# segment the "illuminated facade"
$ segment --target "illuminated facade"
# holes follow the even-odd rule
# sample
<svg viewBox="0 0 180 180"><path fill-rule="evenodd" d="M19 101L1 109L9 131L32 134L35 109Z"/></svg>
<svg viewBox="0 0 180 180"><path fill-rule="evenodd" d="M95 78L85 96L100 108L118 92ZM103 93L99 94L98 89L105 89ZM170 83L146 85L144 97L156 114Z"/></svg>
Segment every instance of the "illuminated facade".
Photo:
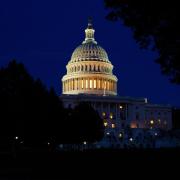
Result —
<svg viewBox="0 0 180 180"><path fill-rule="evenodd" d="M106 51L95 41L94 34L95 31L92 26L90 21L86 30L85 31L85 39L80 46L75 49L66 67L67 69L67 73L62 79L62 94L61 98L63 101L65 107L72 107L76 105L80 102L88 102L97 110L104 121L105 131L105 140L110 137L111 141L117 143L119 138L122 138L123 134L123 130L128 127L135 129L154 129L159 128L168 130L172 128L172 117L171 106L151 104L148 103L146 98L142 98L122 97L117 95L117 77L113 73L113 66L109 60Z"/></svg>
<svg viewBox="0 0 180 180"><path fill-rule="evenodd" d="M117 80L116 76L113 75L113 66L109 60L106 52L102 47L98 45L94 38L94 34L95 30L93 29L91 21L90 23L89 21L87 29L85 31L85 35L86 35L85 39L80 46L79 46L75 49L69 62L66 67L67 69L67 73L62 79L63 90L63 94L71 94L75 95L80 94L84 94L107 95L117 95Z"/></svg>

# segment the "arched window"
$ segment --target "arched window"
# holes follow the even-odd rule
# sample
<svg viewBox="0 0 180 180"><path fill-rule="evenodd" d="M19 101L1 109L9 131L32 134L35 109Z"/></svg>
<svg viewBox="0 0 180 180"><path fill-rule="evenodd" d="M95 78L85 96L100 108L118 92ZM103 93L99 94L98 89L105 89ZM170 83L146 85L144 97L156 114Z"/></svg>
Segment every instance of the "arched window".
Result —
<svg viewBox="0 0 180 180"><path fill-rule="evenodd" d="M100 66L98 66L98 72L100 72Z"/></svg>
<svg viewBox="0 0 180 180"><path fill-rule="evenodd" d="M89 65L89 71L91 71L91 65Z"/></svg>

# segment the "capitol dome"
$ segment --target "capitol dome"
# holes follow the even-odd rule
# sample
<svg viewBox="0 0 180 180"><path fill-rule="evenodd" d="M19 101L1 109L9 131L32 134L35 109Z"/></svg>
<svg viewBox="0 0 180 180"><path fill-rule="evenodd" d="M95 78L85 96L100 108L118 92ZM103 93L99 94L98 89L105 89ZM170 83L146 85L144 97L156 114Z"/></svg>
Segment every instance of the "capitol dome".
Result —
<svg viewBox="0 0 180 180"><path fill-rule="evenodd" d="M117 95L117 79L115 75L113 75L113 66L109 60L108 57L107 53L102 47L98 45L94 38L94 34L95 30L93 28L92 23L93 22L89 21L87 29L85 31L85 39L82 43L82 44L77 47L72 54L71 58L66 67L67 69L67 74L62 78L63 88L63 94L83 94L104 95Z"/></svg>
<svg viewBox="0 0 180 180"><path fill-rule="evenodd" d="M84 43L76 48L73 53L71 58L71 62L86 61L90 60L88 61L94 60L106 62L110 63L109 58L108 60L108 56L105 50L100 46L96 43L92 42L86 42L88 43Z"/></svg>

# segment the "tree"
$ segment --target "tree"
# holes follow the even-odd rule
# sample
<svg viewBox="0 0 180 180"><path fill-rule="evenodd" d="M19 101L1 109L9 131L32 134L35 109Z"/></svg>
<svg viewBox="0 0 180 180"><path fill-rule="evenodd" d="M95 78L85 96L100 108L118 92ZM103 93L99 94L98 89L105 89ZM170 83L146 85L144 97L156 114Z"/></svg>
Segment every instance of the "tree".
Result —
<svg viewBox="0 0 180 180"><path fill-rule="evenodd" d="M61 113L63 109L61 102L59 98L55 93L52 88L49 92L39 79L35 80L31 77L27 71L22 63L18 63L14 60L9 63L7 67L0 70L0 106L1 110L0 121L0 137L10 140L14 139L16 137L21 138L25 143L36 144L41 144L46 142L54 137L54 134L58 135L58 132L55 133L53 128L56 124L58 118L60 122L63 117Z"/></svg>
<svg viewBox="0 0 180 180"><path fill-rule="evenodd" d="M180 46L180 14L178 1L172 1L172 2L160 0L146 0L148 1L140 0L105 0L105 6L111 10L107 17L108 19L113 21L122 20L124 25L131 28L133 32L135 39L141 48L150 49L159 53L159 57L154 61L161 65L161 70L164 75L167 75L172 83L180 84L180 50L179 52Z"/></svg>
<svg viewBox="0 0 180 180"><path fill-rule="evenodd" d="M15 60L10 62L6 68L0 68L0 107L1 111L0 118L0 140L8 144L16 144L22 141L27 145L46 147L50 144L55 145L62 143L79 143L85 141L92 142L100 140L103 135L103 123L97 112L92 107L87 104L81 104L73 109L64 109L63 105L53 88L49 90L44 86L40 79L34 80L25 68L23 64L17 63Z"/></svg>
<svg viewBox="0 0 180 180"><path fill-rule="evenodd" d="M180 108L173 108L172 111L172 121L173 129L180 129Z"/></svg>
<svg viewBox="0 0 180 180"><path fill-rule="evenodd" d="M71 109L67 110L67 116L66 122L65 120L67 127L64 129L68 129L70 130L66 133L67 141L67 142L72 143L83 143L84 141L92 143L92 142L96 142L100 140L101 140L104 135L104 128L103 121L100 117L98 113L87 103L84 103L82 102L73 109Z"/></svg>

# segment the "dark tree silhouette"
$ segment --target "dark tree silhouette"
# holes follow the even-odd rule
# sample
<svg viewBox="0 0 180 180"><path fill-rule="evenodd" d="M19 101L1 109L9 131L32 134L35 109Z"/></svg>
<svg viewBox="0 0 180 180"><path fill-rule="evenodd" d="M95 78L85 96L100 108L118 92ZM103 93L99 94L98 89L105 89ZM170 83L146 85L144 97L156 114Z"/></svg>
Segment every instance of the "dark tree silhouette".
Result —
<svg viewBox="0 0 180 180"><path fill-rule="evenodd" d="M98 113L92 108L90 104L82 102L73 109L71 109L71 108L67 110L68 115L66 121L67 128L69 128L68 134L66 134L66 137L68 137L67 142L72 143L83 143L84 141L89 142L95 142L101 140L104 135L104 128L103 121L100 117Z"/></svg>
<svg viewBox="0 0 180 180"><path fill-rule="evenodd" d="M172 111L172 117L173 129L180 129L180 108L173 108Z"/></svg>
<svg viewBox="0 0 180 180"><path fill-rule="evenodd" d="M179 2L175 1L151 0L143 1L145 0L105 0L105 6L110 9L110 13L108 14L107 18L114 21L118 20L122 20L124 25L130 27L134 33L134 37L137 42L140 46L142 48L150 49L154 51L158 52L159 56L156 60L157 63L160 64L162 73L165 75L167 75L172 83L180 84L180 50L179 52L180 46L180 19Z"/></svg>
<svg viewBox="0 0 180 180"><path fill-rule="evenodd" d="M88 105L83 104L78 106L74 109L64 109L61 101L53 89L47 90L46 88L39 79L35 80L30 76L23 65L23 64L13 61L8 64L7 68L0 69L0 107L1 111L0 118L0 140L5 142L7 144L14 144L14 140L18 137L18 142L23 142L23 144L34 146L42 146L46 147L50 144L55 145L62 143L77 143L85 141L93 142L98 140L102 137L103 131L102 127L103 123L97 113Z"/></svg>

